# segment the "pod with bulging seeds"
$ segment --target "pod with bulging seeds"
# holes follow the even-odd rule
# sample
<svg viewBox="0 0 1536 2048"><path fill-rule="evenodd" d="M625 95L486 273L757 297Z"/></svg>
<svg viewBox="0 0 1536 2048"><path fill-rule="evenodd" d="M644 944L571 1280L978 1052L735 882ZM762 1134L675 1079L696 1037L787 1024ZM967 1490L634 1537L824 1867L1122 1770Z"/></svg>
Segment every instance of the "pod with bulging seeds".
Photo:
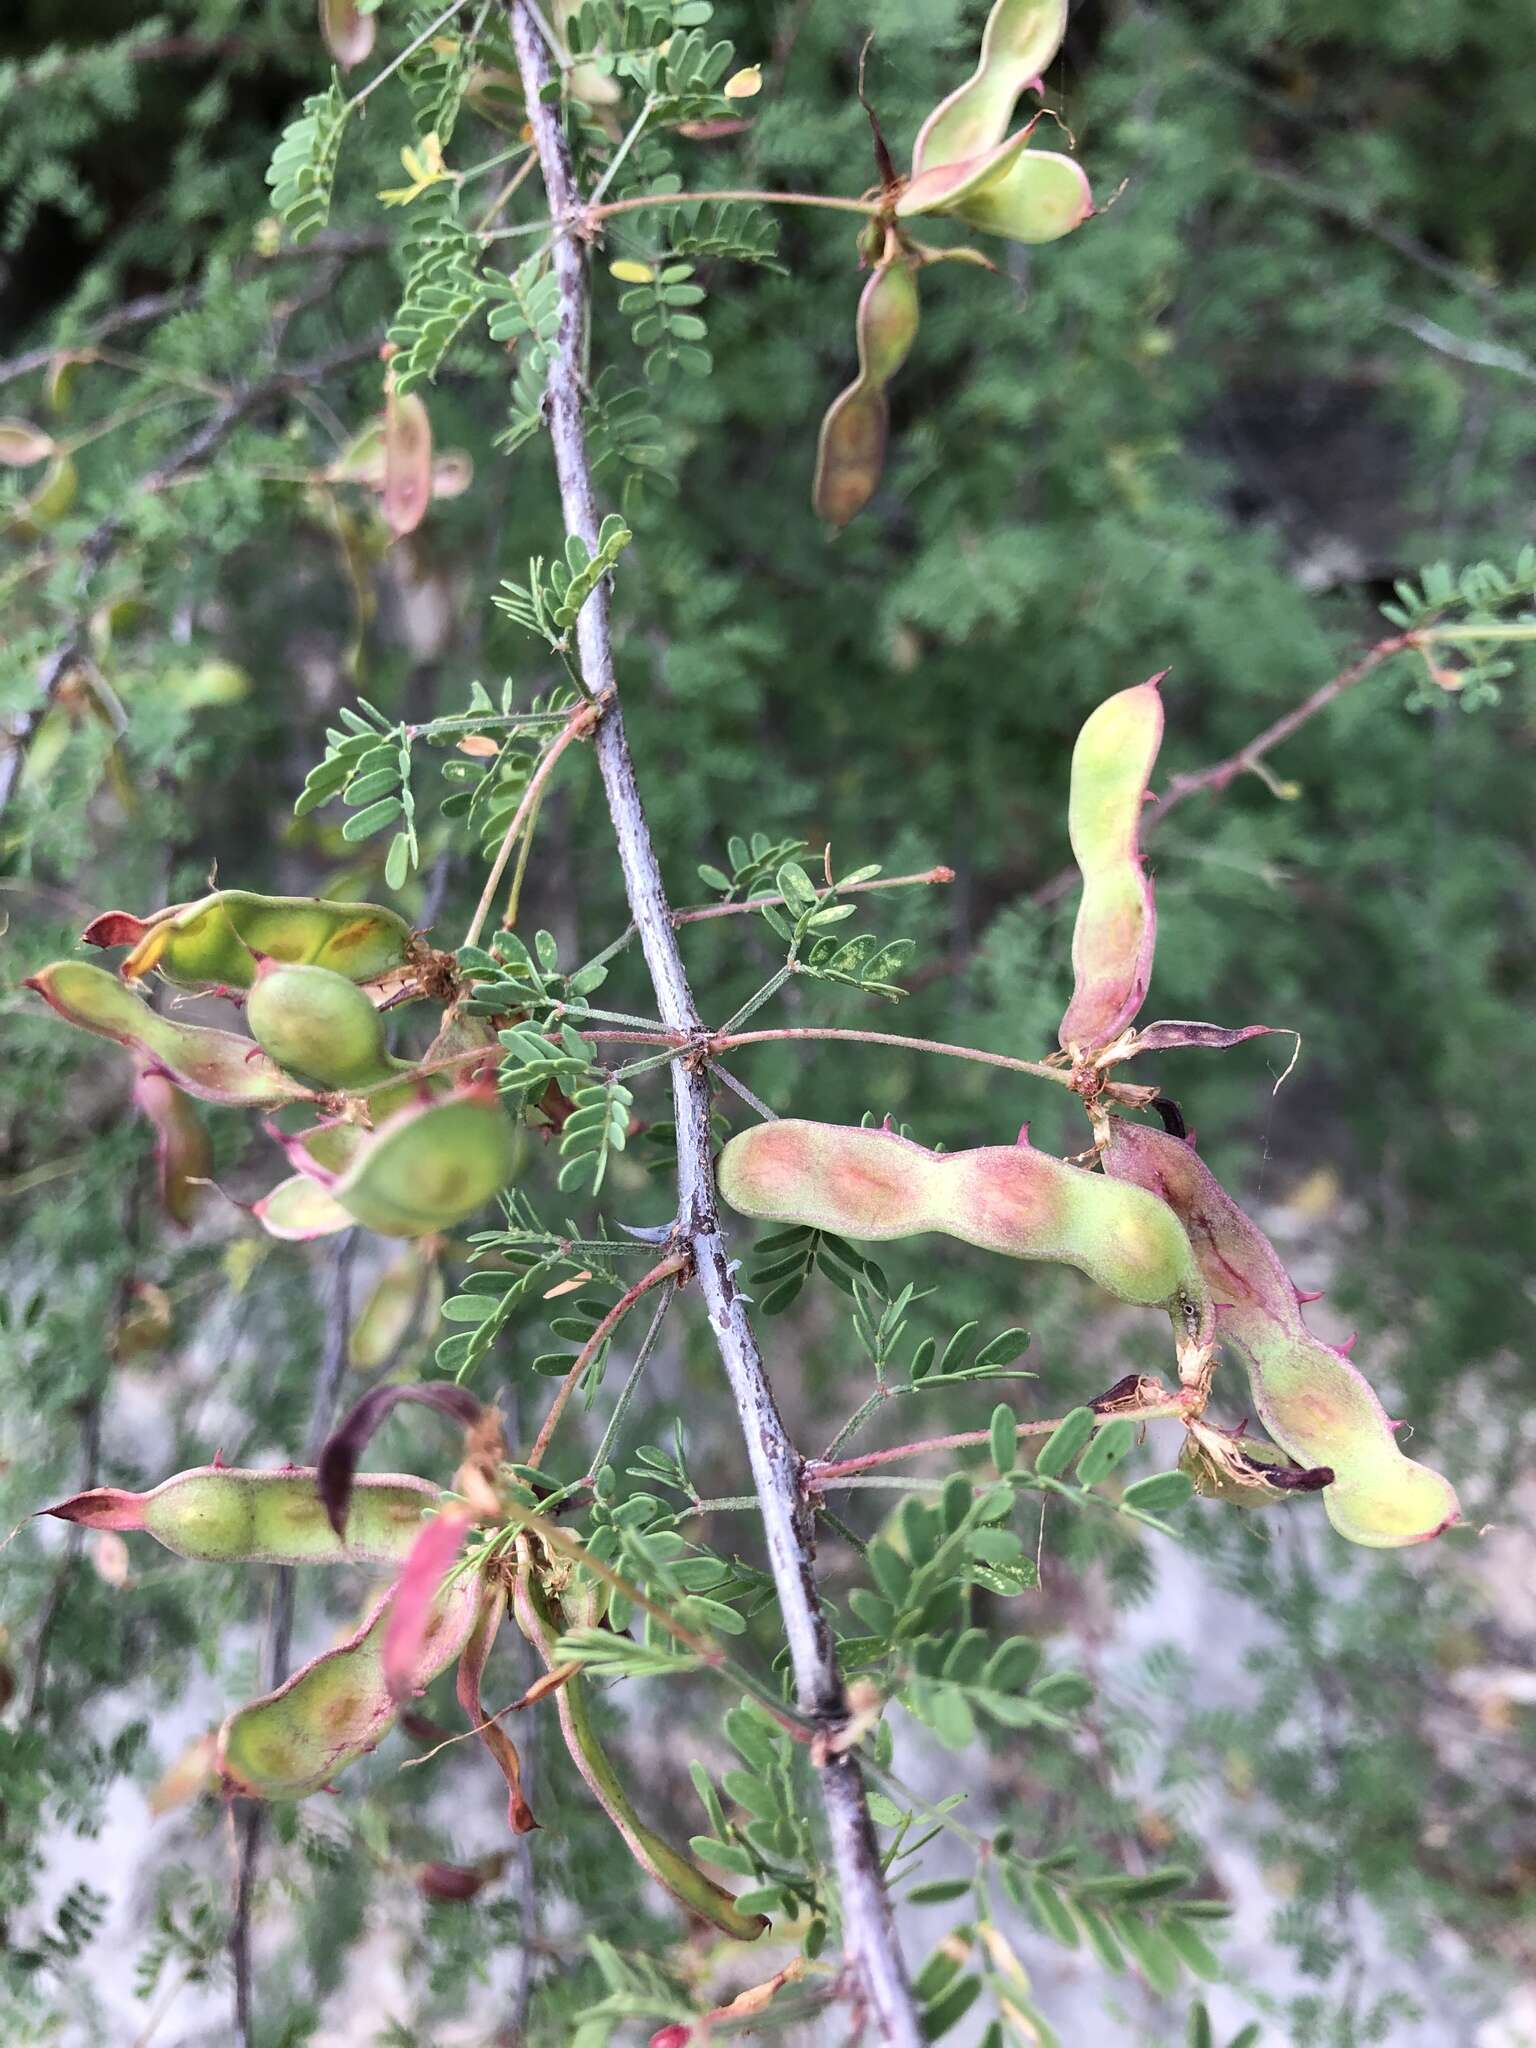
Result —
<svg viewBox="0 0 1536 2048"><path fill-rule="evenodd" d="M813 1226L855 1241L882 1241L937 1231L1006 1256L1072 1264L1121 1301L1167 1308L1182 1336L1206 1342L1210 1327L1209 1295L1182 1224L1164 1202L1117 1184L1022 1144L938 1155L889 1131L782 1119L752 1127L731 1139L720 1156L720 1193L733 1208L754 1218Z"/></svg>
<svg viewBox="0 0 1536 2048"><path fill-rule="evenodd" d="M1270 1243L1224 1190L1189 1143L1147 1126L1112 1119L1103 1165L1114 1178L1159 1196L1182 1219L1217 1304L1217 1337L1231 1341L1246 1364L1257 1415L1275 1442L1304 1469L1329 1468L1333 1479L1321 1491L1333 1527L1350 1541L1370 1547L1395 1547L1429 1540L1461 1518L1457 1496L1446 1478L1401 1453L1392 1424L1371 1387L1344 1352L1314 1337L1306 1325L1298 1292Z"/></svg>

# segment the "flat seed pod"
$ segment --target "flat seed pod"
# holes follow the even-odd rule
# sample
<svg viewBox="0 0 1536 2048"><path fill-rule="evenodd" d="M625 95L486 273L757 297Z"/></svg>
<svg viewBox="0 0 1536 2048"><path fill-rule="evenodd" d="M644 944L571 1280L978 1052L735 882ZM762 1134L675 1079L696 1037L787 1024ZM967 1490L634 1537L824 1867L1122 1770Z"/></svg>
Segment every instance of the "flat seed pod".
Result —
<svg viewBox="0 0 1536 2048"><path fill-rule="evenodd" d="M891 1132L784 1119L751 1127L730 1140L720 1158L720 1194L745 1215L822 1229L855 1241L884 1241L935 1230L1005 1256L1072 1264L1121 1301L1165 1307L1188 1336L1203 1339L1210 1327L1209 1295L1182 1224L1162 1200L1125 1202L1130 1190L1023 1145L937 1155Z"/></svg>
<svg viewBox="0 0 1536 2048"><path fill-rule="evenodd" d="M281 1182L252 1206L252 1214L269 1235L282 1241L305 1242L355 1227L355 1218L335 1200L326 1187L302 1172Z"/></svg>
<svg viewBox="0 0 1536 2048"><path fill-rule="evenodd" d="M383 1651L395 1595L393 1586L352 1637L298 1669L279 1689L235 1711L220 1729L218 1755L221 1778L229 1791L266 1800L297 1799L324 1788L343 1767L376 1748L399 1712L384 1676ZM460 1653L472 1632L479 1606L480 1586L473 1573L465 1573L444 1589L433 1607L411 1675L413 1692L422 1689Z"/></svg>
<svg viewBox="0 0 1536 2048"><path fill-rule="evenodd" d="M157 1177L162 1209L182 1230L190 1227L212 1170L212 1154L207 1132L187 1096L170 1080L141 1058L134 1086L134 1102L155 1129Z"/></svg>
<svg viewBox="0 0 1536 2048"><path fill-rule="evenodd" d="M67 961L52 964L24 982L70 1023L129 1048L136 1054L140 1068L166 1076L188 1094L212 1103L248 1107L268 1107L309 1097L310 1091L283 1073L248 1040L233 1033L182 1023L158 1014L110 974L86 963Z"/></svg>
<svg viewBox="0 0 1536 2048"><path fill-rule="evenodd" d="M331 1191L337 1203L357 1222L388 1237L419 1237L451 1227L481 1207L514 1179L522 1160L519 1134L503 1110L494 1087L477 1086L447 1100L408 1107L381 1125Z"/></svg>
<svg viewBox="0 0 1536 2048"><path fill-rule="evenodd" d="M859 375L833 402L821 425L812 501L817 514L839 528L846 525L868 501L878 485L883 468L888 415L885 388L909 352L918 329L920 308L914 273L910 265L898 260L874 270L861 295L856 322Z"/></svg>
<svg viewBox="0 0 1536 2048"><path fill-rule="evenodd" d="M1104 1164L1114 1177L1157 1194L1181 1216L1218 1303L1217 1336L1234 1344L1247 1366L1256 1412L1275 1443L1303 1468L1330 1468L1335 1478L1321 1493L1332 1525L1349 1540L1370 1547L1394 1547L1428 1540L1461 1518L1456 1493L1441 1475L1402 1455L1391 1422L1368 1383L1344 1353L1314 1337L1306 1327L1297 1290L1268 1240L1227 1194L1187 1142L1148 1127L1113 1119Z"/></svg>
<svg viewBox="0 0 1536 2048"><path fill-rule="evenodd" d="M320 30L327 50L342 71L348 70L369 56L374 46L376 27L376 15L361 12L354 0L319 0L318 13Z"/></svg>
<svg viewBox="0 0 1536 2048"><path fill-rule="evenodd" d="M514 1833L529 1833L539 1826L523 1792L520 1754L499 1720L488 1719L480 1693L485 1667L506 1611L506 1591L499 1585L486 1588L475 1630L460 1659L457 1681L457 1696L470 1724L500 1769L508 1791L508 1822Z"/></svg>
<svg viewBox="0 0 1536 2048"><path fill-rule="evenodd" d="M248 950L279 962L320 966L364 984L408 962L412 948L412 929L397 913L377 904L298 897L269 896L229 889L220 897L231 925Z"/></svg>
<svg viewBox="0 0 1536 2048"><path fill-rule="evenodd" d="M215 894L191 904L169 906L143 919L125 911L108 911L92 921L81 935L83 943L107 949L125 945L131 949L118 970L125 980L143 979L156 969L172 984L185 988L224 987L239 989L250 986L255 974L256 961L231 925L221 896Z"/></svg>
<svg viewBox="0 0 1536 2048"><path fill-rule="evenodd" d="M390 1077L398 1066L387 1053L385 1023L367 994L352 981L324 966L263 962L247 1002L246 1021L253 1038L282 1069L325 1090L359 1090Z"/></svg>
<svg viewBox="0 0 1536 2048"><path fill-rule="evenodd" d="M52 436L26 420L15 418L0 419L0 467L18 468L30 466L49 459L56 453L57 445Z"/></svg>
<svg viewBox="0 0 1536 2048"><path fill-rule="evenodd" d="M1041 245L1059 239L1087 221L1095 212L1089 181L1077 161L1059 153L1030 150L1017 158L1001 177L986 180L949 210L972 227L1025 245Z"/></svg>
<svg viewBox="0 0 1536 2048"><path fill-rule="evenodd" d="M414 531L421 523L433 495L433 462L431 424L424 402L415 392L402 397L390 389L385 410L382 511L386 523L397 540Z"/></svg>
<svg viewBox="0 0 1536 2048"><path fill-rule="evenodd" d="M1018 98L1045 70L1059 50L1067 28L1067 0L996 0L985 27L977 69L971 78L939 104L924 121L914 144L913 176L976 155L995 145L1006 133Z"/></svg>
<svg viewBox="0 0 1536 2048"><path fill-rule="evenodd" d="M1028 147L1033 124L977 155L932 168L915 177L902 192L896 206L897 217L904 218L961 213L967 204L1005 178Z"/></svg>
<svg viewBox="0 0 1536 2048"><path fill-rule="evenodd" d="M1088 1052L1110 1041L1133 1020L1144 1001L1151 974L1156 932L1152 886L1139 847L1141 811L1164 729L1159 677L1109 697L1092 712L1079 732L1072 759L1068 825L1072 849L1083 878L1083 891L1073 936L1074 994L1060 1026L1060 1045Z"/></svg>
<svg viewBox="0 0 1536 2048"><path fill-rule="evenodd" d="M141 979L154 970L175 985L188 988L249 988L257 976L257 955L285 964L310 964L324 967L362 984L403 965L410 957L413 933L402 917L380 905L226 890L188 904L168 906L143 918L119 910L101 914L81 934L84 943L106 948L124 945L132 948L118 969L125 979Z"/></svg>
<svg viewBox="0 0 1536 2048"><path fill-rule="evenodd" d="M92 1489L39 1512L91 1528L145 1532L180 1557L205 1562L245 1562L290 1565L317 1563L397 1563L406 1559L428 1513L440 1498L437 1487L407 1475L371 1475L353 1482L342 1538L332 1529L312 1470L269 1471L209 1465L181 1472L143 1495L111 1488Z"/></svg>

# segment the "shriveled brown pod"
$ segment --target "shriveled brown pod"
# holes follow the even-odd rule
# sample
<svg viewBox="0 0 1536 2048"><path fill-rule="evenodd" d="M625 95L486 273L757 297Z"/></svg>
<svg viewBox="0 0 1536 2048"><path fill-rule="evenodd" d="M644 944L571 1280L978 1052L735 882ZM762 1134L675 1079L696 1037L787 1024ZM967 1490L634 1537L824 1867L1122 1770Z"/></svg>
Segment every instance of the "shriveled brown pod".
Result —
<svg viewBox="0 0 1536 2048"><path fill-rule="evenodd" d="M834 401L824 417L819 439L813 501L817 514L838 528L845 526L866 505L878 485L883 468L888 421L886 388L909 352L918 330L920 311L914 268L904 257L888 255L865 284L855 321L860 374Z"/></svg>

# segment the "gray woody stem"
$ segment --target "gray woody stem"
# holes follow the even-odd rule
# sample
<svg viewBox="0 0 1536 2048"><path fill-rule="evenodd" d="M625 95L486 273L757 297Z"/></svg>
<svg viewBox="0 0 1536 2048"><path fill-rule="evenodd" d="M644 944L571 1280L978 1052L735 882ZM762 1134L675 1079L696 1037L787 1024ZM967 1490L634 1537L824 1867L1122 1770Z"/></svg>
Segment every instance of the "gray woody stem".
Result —
<svg viewBox="0 0 1536 2048"><path fill-rule="evenodd" d="M719 1223L712 1162L709 1078L700 1061L679 1058L672 1067L678 1159L679 1219L744 1432L801 1709L831 1733L848 1718L844 1688L815 1584L812 1520L801 1490L800 1460L784 1428L744 1306L734 1286ZM552 256L561 298L560 332L549 365L546 406L566 527L595 550L598 524L583 425L581 376L588 298L584 251L572 228L580 207L558 104L543 98L552 75L549 51L526 0L512 0L511 23L528 112L556 233ZM606 583L590 597L577 622L578 647L585 684L603 708L594 746L617 843L628 899L663 1022L691 1039L701 1028L638 792L616 692ZM895 1931L858 1763L851 1755L832 1753L819 1774L841 1897L846 1957L856 2004L878 2039L897 2048L919 2048L922 2037Z"/></svg>

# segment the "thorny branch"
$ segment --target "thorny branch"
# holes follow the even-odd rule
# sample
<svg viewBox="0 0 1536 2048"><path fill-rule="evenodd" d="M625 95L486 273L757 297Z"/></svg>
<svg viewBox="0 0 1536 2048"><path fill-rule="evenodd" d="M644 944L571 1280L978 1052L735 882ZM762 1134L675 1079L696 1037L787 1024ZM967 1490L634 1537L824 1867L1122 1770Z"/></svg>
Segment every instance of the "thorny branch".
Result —
<svg viewBox="0 0 1536 2048"><path fill-rule="evenodd" d="M801 1485L801 1461L784 1428L721 1234L712 1159L709 1076L702 1062L678 1058L671 1067L678 1155L679 1241L686 1246L743 1427L801 1709L828 1732L842 1729L848 1718L847 1698L815 1584L813 1522ZM596 550L598 523L583 423L582 365L588 304L584 251L571 228L581 209L559 107L545 96L553 78L549 53L528 0L512 0L511 25L528 114L556 233L552 254L562 309L548 370L546 407L567 530ZM598 586L576 622L583 679L603 711L594 743L631 909L664 1025L692 1039L701 1027L634 776L615 684L607 587ZM845 1753L829 1754L819 1777L841 1897L845 1954L856 2010L892 2048L919 2048L921 2032L899 1947L858 1761Z"/></svg>

